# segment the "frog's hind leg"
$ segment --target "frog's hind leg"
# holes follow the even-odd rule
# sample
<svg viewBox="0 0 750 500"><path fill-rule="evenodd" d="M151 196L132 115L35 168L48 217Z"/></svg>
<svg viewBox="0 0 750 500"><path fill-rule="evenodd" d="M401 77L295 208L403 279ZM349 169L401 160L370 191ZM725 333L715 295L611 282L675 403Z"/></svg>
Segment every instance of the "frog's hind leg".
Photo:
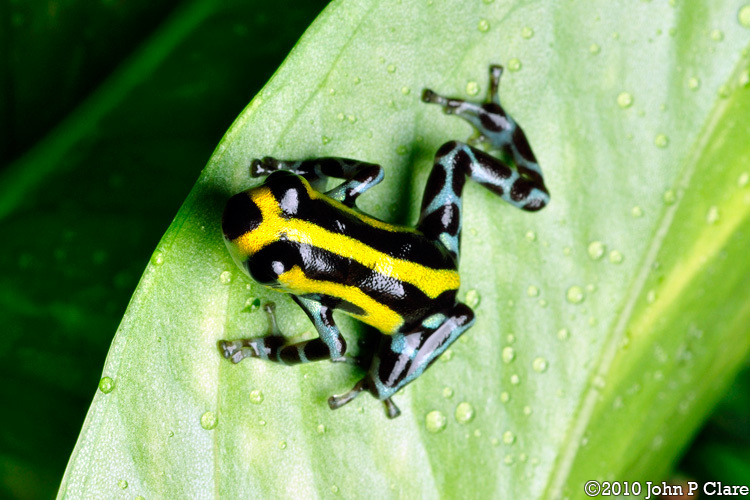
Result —
<svg viewBox="0 0 750 500"><path fill-rule="evenodd" d="M522 129L500 104L498 95L499 81L502 74L502 66L495 65L490 67L489 99L483 104L441 96L428 89L423 92L424 102L440 104L447 114L455 114L471 123L483 139L498 156L491 155L469 145L455 141L447 143L441 147L436 156L435 168L448 173L437 172L436 178L438 182L443 177L448 180L454 178L452 171L459 171L488 188L516 207L529 211L539 210L549 202L549 194L546 188L541 170ZM453 193L445 191L437 192L433 189L433 193L448 203L460 196L460 189L453 189ZM426 205L436 204L431 199Z"/></svg>
<svg viewBox="0 0 750 500"><path fill-rule="evenodd" d="M308 180L317 190L322 190L326 179L330 177L344 179L344 182L325 193L328 197L336 200L349 207L353 207L358 196L382 181L384 174L382 166L346 158L332 157L319 158L301 161L280 160L272 157L265 157L261 159L254 160L251 164L251 176L256 177L268 175L277 170L286 170L302 176Z"/></svg>
<svg viewBox="0 0 750 500"><path fill-rule="evenodd" d="M392 400L392 396L403 387L418 377L462 334L474 324L474 312L464 303L457 303L447 315L441 314L432 316L423 322L420 328L414 332L383 337L380 347L367 375L362 379L347 393L329 398L329 406L335 410L348 403L365 389L384 403L388 417L393 419L401 413Z"/></svg>

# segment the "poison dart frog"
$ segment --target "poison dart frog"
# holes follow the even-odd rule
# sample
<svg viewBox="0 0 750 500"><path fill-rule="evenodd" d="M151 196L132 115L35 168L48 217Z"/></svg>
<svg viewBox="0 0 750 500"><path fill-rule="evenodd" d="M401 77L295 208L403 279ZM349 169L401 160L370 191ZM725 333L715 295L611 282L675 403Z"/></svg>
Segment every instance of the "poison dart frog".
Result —
<svg viewBox="0 0 750 500"><path fill-rule="evenodd" d="M250 172L253 177L267 176L263 184L230 197L223 214L222 227L226 244L237 265L258 283L290 295L309 317L319 336L299 343L286 343L271 315L271 336L219 341L222 355L236 364L248 356L289 365L321 360L345 361L346 342L334 321L333 312L339 310L379 330L383 336L366 375L347 393L329 397L329 408L338 409L366 390L384 403L387 416L394 419L401 412L391 399L397 391L421 375L448 347L474 323L473 309L456 299L460 281L458 271L463 186L467 177L489 189L512 206L528 211L541 210L550 200L540 168L522 129L500 105L498 89L503 67L491 65L488 99L481 103L445 97L425 88L421 100L440 105L446 113L456 115L470 122L479 134L469 143L449 140L438 149L425 189L420 218L415 228L393 225L360 212L355 205L357 198L384 179L382 166L350 159L328 157L299 161L280 160L270 157L252 160ZM313 188L331 176L344 182L323 193ZM472 146L482 141L495 156Z"/></svg>

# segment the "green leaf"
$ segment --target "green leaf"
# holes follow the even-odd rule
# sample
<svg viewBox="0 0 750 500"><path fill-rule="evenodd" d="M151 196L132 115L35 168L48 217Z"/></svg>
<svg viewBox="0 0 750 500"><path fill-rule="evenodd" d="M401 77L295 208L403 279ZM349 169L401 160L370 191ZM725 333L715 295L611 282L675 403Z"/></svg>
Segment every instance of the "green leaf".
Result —
<svg viewBox="0 0 750 500"><path fill-rule="evenodd" d="M567 2L411 2L359 0L332 3L302 38L285 63L229 130L152 257L113 343L104 370L115 389L96 394L61 487L60 497L114 497L125 480L128 494L154 498L227 497L373 497L581 498L585 479L660 480L747 355L748 292L743 284L750 265L744 253L750 228L748 44L750 36L735 1L693 2L689 5L613 2L597 7ZM418 100L423 86L456 96L486 92L488 64L500 62L510 67L501 84L501 100L525 128L547 178L553 204L538 214L521 213L475 185L466 186L462 271L463 291L479 297L476 325L434 367L396 398L404 416L389 422L377 401L364 397L334 413L327 409L326 397L347 390L362 372L353 367L323 363L289 368L253 360L234 365L220 358L217 340L264 334L266 319L245 306L256 298L277 301L281 329L294 337L312 328L292 301L245 280L224 249L218 223L226 197L252 184L247 168L251 159L268 154L292 159L336 154L384 164L386 181L362 198L362 209L384 219L413 224L433 153L445 140L470 137L469 126ZM353 346L364 333L353 321L339 319ZM447 418L443 429L425 424L436 415Z"/></svg>

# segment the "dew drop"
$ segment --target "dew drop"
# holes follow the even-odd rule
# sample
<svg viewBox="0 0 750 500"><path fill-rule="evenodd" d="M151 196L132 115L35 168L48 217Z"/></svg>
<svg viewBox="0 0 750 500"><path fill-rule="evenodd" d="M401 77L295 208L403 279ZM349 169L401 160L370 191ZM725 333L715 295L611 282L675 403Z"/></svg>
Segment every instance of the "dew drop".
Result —
<svg viewBox="0 0 750 500"><path fill-rule="evenodd" d="M470 422L474 418L475 414L474 409L470 403L466 402L462 402L457 405L455 412L455 418L458 423L462 424L466 424Z"/></svg>
<svg viewBox="0 0 750 500"><path fill-rule="evenodd" d="M145 497L144 497L140 495L139 495L137 496L136 496L134 500L145 500Z"/></svg>
<svg viewBox="0 0 750 500"><path fill-rule="evenodd" d="M655 302L656 300L656 292L653 290L649 290L646 295L646 299L647 303L651 304Z"/></svg>
<svg viewBox="0 0 750 500"><path fill-rule="evenodd" d="M738 187L742 188L746 186L750 183L750 173L746 172L743 172L739 177L737 183Z"/></svg>
<svg viewBox="0 0 750 500"><path fill-rule="evenodd" d="M200 423L203 428L207 430L213 429L217 426L218 422L218 418L216 414L211 411L206 411L200 418Z"/></svg>
<svg viewBox="0 0 750 500"><path fill-rule="evenodd" d="M478 94L479 92L479 86L477 82L475 81L468 81L466 85L466 93L469 95L473 96Z"/></svg>
<svg viewBox="0 0 750 500"><path fill-rule="evenodd" d="M481 301L481 296L479 292L475 289L471 289L467 291L465 299L467 305L473 309L479 305Z"/></svg>
<svg viewBox="0 0 750 500"><path fill-rule="evenodd" d="M387 67L387 71L390 73L394 73L396 70L396 66L393 64L389 64Z"/></svg>
<svg viewBox="0 0 750 500"><path fill-rule="evenodd" d="M279 448L283 450L284 449L286 449L287 445L288 444L284 441L281 441L279 444Z"/></svg>
<svg viewBox="0 0 750 500"><path fill-rule="evenodd" d="M410 94L411 91L409 87L405 86L404 85L401 89L401 93L404 95L406 95Z"/></svg>
<svg viewBox="0 0 750 500"><path fill-rule="evenodd" d="M254 404L258 404L262 403L264 399L264 395L262 391L258 389L255 389L250 392L249 397L250 401Z"/></svg>
<svg viewBox="0 0 750 500"><path fill-rule="evenodd" d="M548 368L548 361L541 357L537 357L539 358L534 359L532 363L532 366L533 370L539 373L544 373Z"/></svg>
<svg viewBox="0 0 750 500"><path fill-rule="evenodd" d="M261 419L258 422L259 425L261 426L265 426L267 422L265 420Z"/></svg>
<svg viewBox="0 0 750 500"><path fill-rule="evenodd" d="M504 460L503 459L504 464L509 466L513 464L514 463L514 459L513 455L507 454L509 455L505 455Z"/></svg>
<svg viewBox="0 0 750 500"><path fill-rule="evenodd" d="M503 391L500 395L500 400L502 403L506 403L510 401L510 395L507 391Z"/></svg>
<svg viewBox="0 0 750 500"><path fill-rule="evenodd" d="M449 348L440 356L440 359L446 362L450 361L452 359L453 355L453 351Z"/></svg>
<svg viewBox="0 0 750 500"><path fill-rule="evenodd" d="M245 305L241 312L252 313L259 309L262 301L258 298L250 297L245 301Z"/></svg>
<svg viewBox="0 0 750 500"><path fill-rule="evenodd" d="M654 143L657 147L662 148L666 148L668 144L669 140L667 136L664 134L659 134L655 136Z"/></svg>
<svg viewBox="0 0 750 500"><path fill-rule="evenodd" d="M605 250L605 246L602 242L598 241L592 241L588 246L588 253L591 259L595 260L599 260L604 254Z"/></svg>
<svg viewBox="0 0 750 500"><path fill-rule="evenodd" d="M347 120L351 123L355 123L357 120L356 116L351 114L348 114L347 116Z"/></svg>
<svg viewBox="0 0 750 500"><path fill-rule="evenodd" d="M533 37L534 35L534 31L531 27L525 26L521 31L521 36L525 39L529 39Z"/></svg>
<svg viewBox="0 0 750 500"><path fill-rule="evenodd" d="M740 25L746 28L750 28L750 4L744 6L739 10L738 14L738 18Z"/></svg>
<svg viewBox="0 0 750 500"><path fill-rule="evenodd" d="M511 72L515 72L520 70L522 66L521 61L517 58L511 58L508 62L508 68Z"/></svg>
<svg viewBox="0 0 750 500"><path fill-rule="evenodd" d="M707 224L712 225L717 223L720 217L719 209L715 206L711 206L708 211L706 216L706 220Z"/></svg>
<svg viewBox="0 0 750 500"><path fill-rule="evenodd" d="M621 92L617 98L617 103L620 107L624 109L630 107L633 103L633 98L631 94L627 92Z"/></svg>
<svg viewBox="0 0 750 500"><path fill-rule="evenodd" d="M508 364L512 362L515 358L516 356L514 348L509 346L506 346L502 351L502 359L504 363Z"/></svg>
<svg viewBox="0 0 750 500"><path fill-rule="evenodd" d="M665 204L670 205L675 203L676 199L676 194L674 190L670 189L666 190L663 195L663 200Z"/></svg>
<svg viewBox="0 0 750 500"><path fill-rule="evenodd" d="M331 138L325 135L324 134L321 138L321 141L323 145L330 143L331 139Z"/></svg>
<svg viewBox="0 0 750 500"><path fill-rule="evenodd" d="M127 489L128 485L128 482L125 480L123 479L118 481L118 485L122 490Z"/></svg>
<svg viewBox="0 0 750 500"><path fill-rule="evenodd" d="M490 27L490 26L489 22L485 19L481 19L478 24L478 30L483 33L489 31Z"/></svg>
<svg viewBox="0 0 750 500"><path fill-rule="evenodd" d="M220 280L222 284L226 285L232 282L232 273L229 271L223 271L220 275Z"/></svg>
<svg viewBox="0 0 750 500"><path fill-rule="evenodd" d="M530 285L527 289L527 295L530 297L537 297L539 294L539 288L533 285Z"/></svg>
<svg viewBox="0 0 750 500"><path fill-rule="evenodd" d="M690 90L697 90L699 89L701 84L700 80L696 77L691 77L688 81L687 85Z"/></svg>
<svg viewBox="0 0 750 500"><path fill-rule="evenodd" d="M319 434L324 434L326 430L325 425L323 424L319 424L316 428L316 432Z"/></svg>
<svg viewBox="0 0 750 500"><path fill-rule="evenodd" d="M750 85L750 69L746 69L741 73L739 78L738 81L740 87L749 87Z"/></svg>
<svg viewBox="0 0 750 500"><path fill-rule="evenodd" d="M345 118L345 117L344 113L340 112L337 114L337 118L339 121L343 121Z"/></svg>
<svg viewBox="0 0 750 500"><path fill-rule="evenodd" d="M502 436L502 440L505 445L510 445L514 444L516 440L516 436L510 431L505 431Z"/></svg>
<svg viewBox="0 0 750 500"><path fill-rule="evenodd" d="M510 383L513 385L519 385L521 380L520 379L519 375L515 374L512 374L510 378Z"/></svg>
<svg viewBox="0 0 750 500"><path fill-rule="evenodd" d="M525 416L527 416L531 415L532 411L531 407L527 405L528 406L524 406L523 410L522 410Z"/></svg>
<svg viewBox="0 0 750 500"><path fill-rule="evenodd" d="M435 433L440 432L445 429L447 423L447 419L445 415L441 412L437 410L433 410L428 413L425 418L425 426L428 432Z"/></svg>
<svg viewBox="0 0 750 500"><path fill-rule="evenodd" d="M731 94L731 90L729 86L725 84L721 84L717 91L718 98L719 97L723 99L729 98Z"/></svg>
<svg viewBox="0 0 750 500"><path fill-rule="evenodd" d="M620 252L616 250L612 250L609 255L609 261L614 264L621 264L624 258L621 252Z"/></svg>
<svg viewBox="0 0 750 500"><path fill-rule="evenodd" d="M580 286L574 285L569 288L566 293L566 298L568 302L574 304L578 304L582 302L585 297L584 290Z"/></svg>
<svg viewBox="0 0 750 500"><path fill-rule="evenodd" d="M404 145L401 145L396 148L396 153L401 156L406 155L408 151L408 147Z"/></svg>
<svg viewBox="0 0 750 500"><path fill-rule="evenodd" d="M357 76L355 77L354 77L353 81L355 85L360 83L361 82L361 78Z"/></svg>
<svg viewBox="0 0 750 500"><path fill-rule="evenodd" d="M150 259L151 264L155 266L160 266L164 261L164 252L161 252L163 251L156 249L158 250L154 251Z"/></svg>
<svg viewBox="0 0 750 500"><path fill-rule="evenodd" d="M113 379L107 376L100 378L98 386L100 391L105 394L109 394L113 391L115 387L115 383Z"/></svg>
<svg viewBox="0 0 750 500"><path fill-rule="evenodd" d="M569 331L567 328L563 328L559 330L558 329L557 336L559 340L567 340L569 337Z"/></svg>
<svg viewBox="0 0 750 500"><path fill-rule="evenodd" d="M636 205L631 210L631 215L636 218L638 218L642 217L644 213L642 208L640 206Z"/></svg>
<svg viewBox="0 0 750 500"><path fill-rule="evenodd" d="M543 308L547 307L548 304L546 300L545 299L541 299L538 301L538 305Z"/></svg>
<svg viewBox="0 0 750 500"><path fill-rule="evenodd" d="M599 54L601 50L601 47L596 43L592 43L589 47L589 52L594 55Z"/></svg>
<svg viewBox="0 0 750 500"><path fill-rule="evenodd" d="M536 240L536 233L533 231L527 231L526 235L525 236L528 241L532 241L532 242Z"/></svg>
<svg viewBox="0 0 750 500"><path fill-rule="evenodd" d="M718 29L715 29L711 31L710 36L712 40L717 41L722 41L724 38L724 34L722 30Z"/></svg>
<svg viewBox="0 0 750 500"><path fill-rule="evenodd" d="M447 399L449 399L453 397L454 393L453 389L449 387L446 386L443 390L442 393L443 397Z"/></svg>

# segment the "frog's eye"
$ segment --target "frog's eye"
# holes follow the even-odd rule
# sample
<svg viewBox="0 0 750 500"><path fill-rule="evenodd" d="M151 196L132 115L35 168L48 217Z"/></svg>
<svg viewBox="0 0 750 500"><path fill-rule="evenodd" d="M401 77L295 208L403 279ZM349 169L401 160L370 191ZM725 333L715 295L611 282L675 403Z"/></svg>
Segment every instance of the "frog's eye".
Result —
<svg viewBox="0 0 750 500"><path fill-rule="evenodd" d="M262 215L260 210L253 200L249 197L247 192L242 192L229 199L222 217L222 227L225 238L230 241L235 239L256 228L262 223Z"/></svg>

